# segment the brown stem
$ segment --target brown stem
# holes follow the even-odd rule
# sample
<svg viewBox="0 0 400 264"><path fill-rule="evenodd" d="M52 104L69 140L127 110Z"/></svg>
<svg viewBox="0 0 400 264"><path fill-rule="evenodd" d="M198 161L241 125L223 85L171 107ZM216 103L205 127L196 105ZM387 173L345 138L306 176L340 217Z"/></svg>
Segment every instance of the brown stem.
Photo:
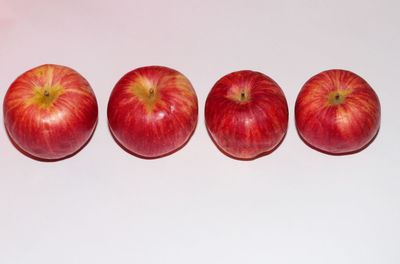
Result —
<svg viewBox="0 0 400 264"><path fill-rule="evenodd" d="M242 90L241 93L241 101L244 101L245 99L245 97L246 95L244 90Z"/></svg>
<svg viewBox="0 0 400 264"><path fill-rule="evenodd" d="M50 94L47 90L44 90L44 94L47 98Z"/></svg>

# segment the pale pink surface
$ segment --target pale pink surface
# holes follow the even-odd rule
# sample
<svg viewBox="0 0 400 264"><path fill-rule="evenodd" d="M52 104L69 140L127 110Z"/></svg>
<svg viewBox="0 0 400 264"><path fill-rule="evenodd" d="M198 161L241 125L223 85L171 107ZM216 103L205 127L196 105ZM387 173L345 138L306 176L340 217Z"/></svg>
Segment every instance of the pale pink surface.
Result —
<svg viewBox="0 0 400 264"><path fill-rule="evenodd" d="M56 63L74 68L89 81L97 97L99 106L99 123L91 142L74 157L55 163L41 163L26 157L13 147L6 135L3 124L0 130L0 264L142 263L185 264L241 264L245 263L306 264L398 264L400 259L400 192L399 139L400 132L399 105L400 91L398 83L400 64L399 1L316 1L210 0L130 1L70 0L66 1L0 0L0 103L13 80L26 70L45 63ZM152 161L139 159L125 152L114 142L107 128L106 107L111 90L124 73L145 65L164 65L181 71L191 81L199 99L199 121L194 135L184 148L170 156ZM203 113L206 96L214 83L226 73L245 69L262 72L274 79L284 91L289 107L289 125L288 132L281 146L270 155L250 162L237 161L225 156L214 146L206 132ZM294 124L294 103L301 86L314 74L332 68L348 69L364 77L378 94L382 108L381 129L375 141L366 149L355 155L340 157L324 155L308 147L299 139Z"/></svg>
<svg viewBox="0 0 400 264"><path fill-rule="evenodd" d="M2 0L0 0L0 37L3 30L4 31L15 19L15 14L11 8L10 8L9 4L5 2Z"/></svg>

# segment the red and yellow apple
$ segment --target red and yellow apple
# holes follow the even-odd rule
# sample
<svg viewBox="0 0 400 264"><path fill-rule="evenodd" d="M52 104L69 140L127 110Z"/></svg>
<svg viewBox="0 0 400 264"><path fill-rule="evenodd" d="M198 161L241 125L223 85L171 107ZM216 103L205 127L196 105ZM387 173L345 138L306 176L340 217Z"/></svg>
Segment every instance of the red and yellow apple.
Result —
<svg viewBox="0 0 400 264"><path fill-rule="evenodd" d="M223 77L214 85L207 98L205 108L205 120L207 129L213 141L222 152L234 158L241 159L253 159L273 151L283 139L286 133L288 124L288 108L286 99L283 92L276 82L262 73L246 70L231 73Z"/></svg>
<svg viewBox="0 0 400 264"><path fill-rule="evenodd" d="M48 64L32 69L24 73L13 82L5 95L3 108L5 128L12 142L21 150L32 157L45 160L54 160L64 158L73 154L80 150L89 139L95 128L98 116L98 107L94 93L86 79L72 69L64 66Z"/></svg>
<svg viewBox="0 0 400 264"><path fill-rule="evenodd" d="M189 139L193 133L197 124L198 112L198 103L196 94L190 82L186 77L176 70L160 66L149 66L136 69L128 73L120 79L114 88L110 96L107 110L109 126L112 135L121 146L130 153L143 158L155 158L167 155L181 148Z"/></svg>
<svg viewBox="0 0 400 264"><path fill-rule="evenodd" d="M295 106L295 113L296 125L299 135L307 144L316 149L331 154L346 154L355 152L364 148L375 136L380 126L380 103L376 94L369 84L361 77L349 71L336 69L322 72L314 76L304 84L297 98Z"/></svg>

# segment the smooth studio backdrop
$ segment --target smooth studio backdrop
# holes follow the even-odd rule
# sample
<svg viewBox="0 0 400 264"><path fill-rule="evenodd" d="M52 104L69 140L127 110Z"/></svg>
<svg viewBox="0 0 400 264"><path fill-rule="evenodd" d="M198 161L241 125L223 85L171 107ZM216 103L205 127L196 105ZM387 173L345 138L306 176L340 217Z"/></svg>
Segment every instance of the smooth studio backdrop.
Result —
<svg viewBox="0 0 400 264"><path fill-rule="evenodd" d="M91 83L99 104L99 122L93 138L83 150L71 158L53 163L38 162L21 154L7 138L1 114L0 141L0 264L138 263L143 264L240 264L244 263L305 264L396 264L400 263L400 149L399 88L400 66L400 1L320 1L312 0L290 1L194 1L190 0L150 1L100 1L0 0L0 97L1 103L10 84L23 72L41 64L52 63L69 66L81 73ZM128 154L115 143L108 130L106 112L108 98L115 83L129 70L146 65L162 65L174 68L187 76L197 92L200 112L197 129L188 144L178 152L160 159L144 160ZM231 159L220 152L210 140L204 125L204 106L207 94L216 81L225 74L242 69L261 71L275 80L285 92L290 111L288 133L280 147L268 156L246 162ZM366 79L379 96L382 108L381 129L375 141L361 153L345 156L329 156L309 148L298 137L294 123L294 103L301 86L313 75L333 67L351 70Z"/></svg>

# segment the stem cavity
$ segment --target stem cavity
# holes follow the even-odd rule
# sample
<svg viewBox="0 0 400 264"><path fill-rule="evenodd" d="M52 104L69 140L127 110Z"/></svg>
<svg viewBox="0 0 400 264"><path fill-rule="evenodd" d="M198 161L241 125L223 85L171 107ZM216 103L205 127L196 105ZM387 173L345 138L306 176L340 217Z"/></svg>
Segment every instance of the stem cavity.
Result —
<svg viewBox="0 0 400 264"><path fill-rule="evenodd" d="M328 98L327 104L333 106L343 104L345 100L348 93L341 91L334 91L329 94L327 100Z"/></svg>
<svg viewBox="0 0 400 264"><path fill-rule="evenodd" d="M241 93L240 101L242 102L246 100L246 94L244 90L242 90Z"/></svg>

